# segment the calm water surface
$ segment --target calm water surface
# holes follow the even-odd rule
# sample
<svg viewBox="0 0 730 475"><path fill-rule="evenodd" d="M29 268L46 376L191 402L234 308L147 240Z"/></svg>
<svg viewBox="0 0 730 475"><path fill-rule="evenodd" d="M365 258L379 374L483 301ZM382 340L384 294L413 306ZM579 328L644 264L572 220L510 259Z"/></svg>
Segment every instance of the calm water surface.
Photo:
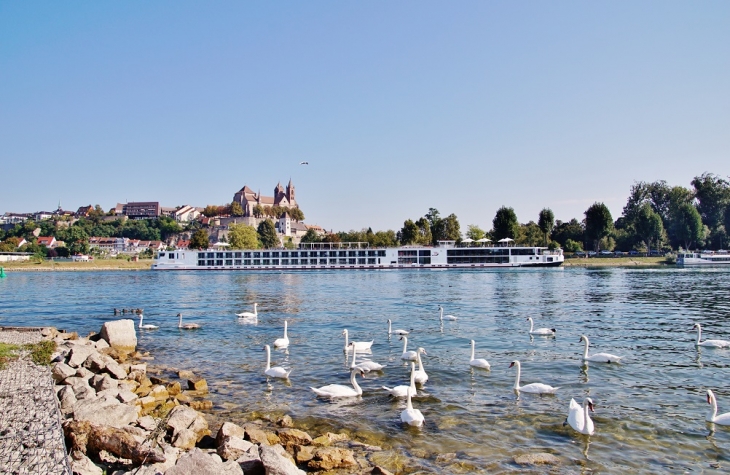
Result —
<svg viewBox="0 0 730 475"><path fill-rule="evenodd" d="M504 473L519 470L511 458L522 453L546 450L565 457L564 471L579 473L720 473L730 469L730 429L705 424L707 387L716 391L721 413L730 410L729 350L695 349L692 322L702 322L705 337L730 339L730 272L725 270L649 269L549 269L505 271L322 271L307 273L176 272L76 272L12 273L0 282L0 325L50 325L81 332L98 331L103 322L112 318L113 307L144 307L146 323L161 325L160 330L141 332L138 344L155 356L154 364L197 370L209 380L216 409L228 417L244 419L253 411L263 414L288 413L312 429L343 428L359 433L362 440L391 448L378 456L411 471ZM393 319L394 328L412 329L408 346L426 348L425 366L430 378L413 404L423 412L427 423L421 430L403 428L398 417L405 403L393 399L379 387L407 384L409 371L400 358L403 343L387 335L387 318ZM345 327L353 340L374 340L372 359L388 366L383 373L369 373L361 383L365 394L359 399L331 402L315 398L309 387L333 383L349 384L341 331ZM580 401L588 394L596 404L596 435L584 437L563 426L571 396ZM294 368L290 384L262 377L264 361L263 345L281 336L285 319L289 324L290 349L272 351L273 362ZM511 389L516 373L507 367L514 358L522 361L522 385L537 381L560 387L556 396L515 395ZM603 351L625 356L624 365L580 364L580 334L590 337L592 352ZM557 328L557 338L529 337L525 318L532 315L537 326ZM470 338L477 340L477 355L491 362L491 372L469 368ZM251 309L254 302L260 303L258 324L241 324L234 314ZM181 331L176 328L178 311L189 321L204 324L201 331ZM437 307L440 303L459 320L439 324ZM438 464L435 454L456 451L458 463Z"/></svg>

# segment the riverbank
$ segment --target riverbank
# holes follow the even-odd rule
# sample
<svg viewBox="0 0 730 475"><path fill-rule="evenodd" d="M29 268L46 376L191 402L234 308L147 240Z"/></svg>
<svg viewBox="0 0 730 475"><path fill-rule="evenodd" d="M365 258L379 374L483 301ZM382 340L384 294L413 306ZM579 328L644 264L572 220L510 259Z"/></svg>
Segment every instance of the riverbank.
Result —
<svg viewBox="0 0 730 475"><path fill-rule="evenodd" d="M675 266L675 262L670 262L664 257L591 257L589 258L566 258L563 265L567 267L655 267Z"/></svg>
<svg viewBox="0 0 730 475"><path fill-rule="evenodd" d="M153 262L151 259L147 259L136 261L129 261L122 259L97 259L92 261L78 262L68 262L44 261L40 263L29 261L19 261L1 262L0 267L3 267L5 271L109 271L119 271L117 270L130 271L149 270Z"/></svg>

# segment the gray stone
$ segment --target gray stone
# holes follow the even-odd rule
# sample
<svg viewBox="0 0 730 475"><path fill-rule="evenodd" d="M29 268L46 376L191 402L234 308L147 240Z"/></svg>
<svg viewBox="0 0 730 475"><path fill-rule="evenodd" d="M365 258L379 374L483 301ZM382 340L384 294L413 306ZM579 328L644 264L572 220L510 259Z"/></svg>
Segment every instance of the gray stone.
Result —
<svg viewBox="0 0 730 475"><path fill-rule="evenodd" d="M343 468L352 468L358 466L352 450L348 449L333 447L322 447L315 451L313 460L309 461L308 466L310 469L321 470L329 470Z"/></svg>
<svg viewBox="0 0 730 475"><path fill-rule="evenodd" d="M76 368L80 367L85 361L95 350L94 350L85 346L78 345L80 346L75 346L71 349L69 359L67 363L70 367Z"/></svg>
<svg viewBox="0 0 730 475"><path fill-rule="evenodd" d="M238 437L243 439L245 435L245 430L240 426L236 424L229 422L224 422L218 432L216 436L216 441L217 445L221 445L226 437Z"/></svg>
<svg viewBox="0 0 730 475"><path fill-rule="evenodd" d="M79 367L76 371L75 376L84 379L88 381L90 378L94 376L94 373L86 368L82 367Z"/></svg>
<svg viewBox="0 0 730 475"><path fill-rule="evenodd" d="M68 414L73 412L73 407L78 401L73 390L72 386L64 386L58 394L61 409L64 414Z"/></svg>
<svg viewBox="0 0 730 475"><path fill-rule="evenodd" d="M239 437L225 437L221 444L217 447L217 453L225 460L236 460L254 446L254 444Z"/></svg>
<svg viewBox="0 0 730 475"><path fill-rule="evenodd" d="M297 444L298 445L308 445L312 443L312 437L307 433L303 431L296 429L292 428L280 429L282 430L277 431L277 436L278 434L280 440L283 445Z"/></svg>
<svg viewBox="0 0 730 475"><path fill-rule="evenodd" d="M145 430L149 431L153 431L157 426L158 422L151 416L144 416L139 418L137 422L138 425Z"/></svg>
<svg viewBox="0 0 730 475"><path fill-rule="evenodd" d="M203 415L192 409L186 406L177 406L171 411L167 424L168 428L172 430L173 442L179 434L186 430L193 432L195 435L196 442L201 438L208 433L208 424ZM180 443L177 444L173 443L175 447L188 448ZM186 435L186 442L189 438L189 435Z"/></svg>
<svg viewBox="0 0 730 475"><path fill-rule="evenodd" d="M71 387L78 401L79 400L83 400L93 398L96 396L96 391L84 382L85 383L78 383Z"/></svg>
<svg viewBox="0 0 730 475"><path fill-rule="evenodd" d="M221 462L218 456L206 454L198 448L194 448L189 452L181 456L178 460L175 466L165 471L165 475L188 475L192 474L199 475L243 475L243 471L236 461Z"/></svg>
<svg viewBox="0 0 730 475"><path fill-rule="evenodd" d="M195 432L191 430L187 429L176 430L171 439L172 445L175 447L185 450L193 448L197 442L198 438Z"/></svg>
<svg viewBox="0 0 730 475"><path fill-rule="evenodd" d="M259 446L253 444L252 447L240 456L236 461L239 465L246 475L261 475L265 474L265 469L263 464L259 455Z"/></svg>
<svg viewBox="0 0 730 475"><path fill-rule="evenodd" d="M111 375L115 378L121 380L127 378L127 373L125 369L111 357L104 355L103 359L105 363L105 371Z"/></svg>
<svg viewBox="0 0 730 475"><path fill-rule="evenodd" d="M137 420L137 408L123 404L112 398L94 398L86 400L81 400L73 406L74 420L85 420L97 425L108 426L119 428L134 422Z"/></svg>
<svg viewBox="0 0 730 475"><path fill-rule="evenodd" d="M286 456L286 452L282 446L277 444L278 445L269 446L263 445L259 446L259 456L265 468L267 475L305 475L304 471L297 468L295 464Z"/></svg>
<svg viewBox="0 0 730 475"><path fill-rule="evenodd" d="M58 382L62 381L67 378L73 376L76 372L76 370L70 366L62 362L57 362L53 367L52 372L52 376L55 381Z"/></svg>
<svg viewBox="0 0 730 475"><path fill-rule="evenodd" d="M110 389L118 389L118 382L115 380L109 377L110 376L105 374L103 375L96 375L91 378L90 385L98 392Z"/></svg>
<svg viewBox="0 0 730 475"><path fill-rule="evenodd" d="M71 457L71 467L74 475L103 475L103 470L99 467L94 464L86 455L79 453L75 453L73 457Z"/></svg>
<svg viewBox="0 0 730 475"><path fill-rule="evenodd" d="M129 371L138 371L142 373L143 375L146 374L147 370L147 364L145 363L141 363L139 364L134 364L130 366Z"/></svg>
<svg viewBox="0 0 730 475"><path fill-rule="evenodd" d="M112 348L123 351L135 351L137 344L136 330L133 320L129 319L120 320L105 322L102 327L100 333L101 338L105 340Z"/></svg>
<svg viewBox="0 0 730 475"><path fill-rule="evenodd" d="M560 460L555 455L548 453L534 453L532 454L525 454L517 456L514 459L515 463L522 465L556 465L560 464Z"/></svg>
<svg viewBox="0 0 730 475"><path fill-rule="evenodd" d="M105 340L101 339L94 343L96 349L99 350L105 349L110 347L110 346Z"/></svg>
<svg viewBox="0 0 730 475"><path fill-rule="evenodd" d="M87 358L83 363L83 367L87 368L95 373L100 373L105 369L106 365L104 360L101 354L95 351L94 350Z"/></svg>
<svg viewBox="0 0 730 475"><path fill-rule="evenodd" d="M126 404L135 401L140 396L125 388L120 389L116 398L121 402Z"/></svg>

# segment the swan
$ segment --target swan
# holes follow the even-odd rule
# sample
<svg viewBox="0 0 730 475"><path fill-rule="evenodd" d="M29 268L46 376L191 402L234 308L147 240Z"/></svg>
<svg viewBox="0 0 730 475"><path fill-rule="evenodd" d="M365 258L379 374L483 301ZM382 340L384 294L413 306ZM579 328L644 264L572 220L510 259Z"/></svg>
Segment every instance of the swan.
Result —
<svg viewBox="0 0 730 475"><path fill-rule="evenodd" d="M291 372L291 368L288 372L283 367L277 366L272 368L270 365L270 349L269 345L265 345L264 349L266 352L266 368L264 372L267 376L285 379L288 379Z"/></svg>
<svg viewBox="0 0 730 475"><path fill-rule="evenodd" d="M721 348L730 347L730 341L722 340L709 340L701 341L701 326L699 323L695 323L693 327L697 329L697 340L695 344L697 346L710 347Z"/></svg>
<svg viewBox="0 0 730 475"><path fill-rule="evenodd" d="M143 324L143 318L144 318L143 314L140 314L139 317L140 317L140 321L138 327L138 328L143 329L157 329L160 327L155 325L149 324Z"/></svg>
<svg viewBox="0 0 730 475"><path fill-rule="evenodd" d="M486 359L474 359L475 353L475 341L471 339L471 353L470 366L475 367L481 368L489 370L490 369L490 365Z"/></svg>
<svg viewBox="0 0 730 475"><path fill-rule="evenodd" d="M356 364L356 352L353 351L353 358L352 363L350 369L358 368L365 372L378 371L382 370L386 366L377 363L373 361L367 360L363 361L362 363ZM350 346L354 346L354 342L350 342Z"/></svg>
<svg viewBox="0 0 730 475"><path fill-rule="evenodd" d="M418 369L415 373L414 377L416 382L420 384L424 384L428 380L428 376L424 370L420 354L427 354L425 348L418 348L417 355Z"/></svg>
<svg viewBox="0 0 730 475"><path fill-rule="evenodd" d="M403 352L400 359L410 361L414 361L417 359L417 355L416 351L409 351L407 350L407 346L408 340L406 336L402 336L400 339L404 341Z"/></svg>
<svg viewBox="0 0 730 475"><path fill-rule="evenodd" d="M244 312L237 314L236 315L240 318L256 319L258 314L257 313L257 303L254 303L254 309L253 313L249 312Z"/></svg>
<svg viewBox="0 0 730 475"><path fill-rule="evenodd" d="M398 329L392 331L392 323L390 319L388 319L388 334L403 335L408 335L410 332L406 330Z"/></svg>
<svg viewBox="0 0 730 475"><path fill-rule="evenodd" d="M370 351L372 345L374 341L373 339L369 342L357 342L353 341L351 345L348 339L348 330L344 329L342 333L345 338L345 344L344 351ZM352 346L352 348L349 347Z"/></svg>
<svg viewBox="0 0 730 475"><path fill-rule="evenodd" d="M420 410L412 408L412 395L410 391L407 391L406 398L407 396L407 402L406 409L401 412L401 421L409 425L416 427L421 427L424 422L424 417ZM410 382L412 383L410 387L414 387L415 373L414 369L415 367L415 363L411 362L412 368Z"/></svg>
<svg viewBox="0 0 730 475"><path fill-rule="evenodd" d="M441 306L439 306L440 314L440 319L441 321L446 320L454 321L457 320L457 317L453 315L443 315L443 307Z"/></svg>
<svg viewBox="0 0 730 475"><path fill-rule="evenodd" d="M592 401L589 397L584 399L582 406L577 403L572 397L571 399L569 409L569 413L567 418L563 425L569 424L573 429L582 434L589 435L593 435L595 431L593 422L589 415L589 409L594 413L594 406Z"/></svg>
<svg viewBox="0 0 730 475"><path fill-rule="evenodd" d="M351 371L350 381L353 387L345 386L346 385L333 384L317 388L309 388L319 396L332 398L351 397L356 397L362 395L362 390L356 382L356 375L359 374L362 376L363 372L360 368L353 368Z"/></svg>
<svg viewBox="0 0 730 475"><path fill-rule="evenodd" d="M585 341L585 347L583 356L583 360L593 362L616 363L620 363L620 360L624 357L621 357L607 353L597 353L590 356L588 354L588 350L590 342L588 338L584 335L582 335L579 341Z"/></svg>
<svg viewBox="0 0 730 475"><path fill-rule="evenodd" d="M179 313L177 315L179 319L178 328L181 329L191 330L192 329L200 329L201 325L197 323L189 323L183 324L182 321L182 315L183 314Z"/></svg>
<svg viewBox="0 0 730 475"><path fill-rule="evenodd" d="M401 385L393 387L392 389L382 385L382 388L389 392L392 396L397 397L405 397L410 394L412 396L416 396L417 390L415 384L415 363L411 361L411 377L409 386Z"/></svg>
<svg viewBox="0 0 730 475"><path fill-rule="evenodd" d="M284 326L284 336L283 338L279 338L274 341L274 346L278 348L284 348L288 347L289 343L289 339L287 335L288 322L285 319Z"/></svg>
<svg viewBox="0 0 730 475"><path fill-rule="evenodd" d="M516 360L511 362L509 368L516 366L517 369L515 382L513 388L515 391L520 392L520 391L529 393L542 394L554 394L557 389L559 388L540 383L532 383L525 386L520 386L521 366L520 361Z"/></svg>
<svg viewBox="0 0 730 475"><path fill-rule="evenodd" d="M730 425L730 412L722 414L718 416L717 413L717 404L716 399L713 392L708 389L707 392L707 401L712 407L706 418L707 421L720 425Z"/></svg>
<svg viewBox="0 0 730 475"><path fill-rule="evenodd" d="M534 323L532 317L528 317L527 319L530 323L530 327L529 334L533 335L554 336L556 332L556 330L555 329L543 328L533 329Z"/></svg>

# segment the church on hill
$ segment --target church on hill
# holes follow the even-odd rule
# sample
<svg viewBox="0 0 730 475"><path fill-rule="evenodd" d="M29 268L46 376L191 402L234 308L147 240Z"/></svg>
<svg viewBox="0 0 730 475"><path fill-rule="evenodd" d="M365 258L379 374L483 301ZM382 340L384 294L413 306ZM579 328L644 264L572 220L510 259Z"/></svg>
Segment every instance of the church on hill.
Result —
<svg viewBox="0 0 730 475"><path fill-rule="evenodd" d="M290 178L289 182L285 189L279 182L274 190L274 196L264 196L259 192L255 192L246 185L234 195L233 202L239 203L243 210L243 217L254 217L253 210L256 205L265 208L276 206L281 207L294 208L298 207L295 197L295 188Z"/></svg>

